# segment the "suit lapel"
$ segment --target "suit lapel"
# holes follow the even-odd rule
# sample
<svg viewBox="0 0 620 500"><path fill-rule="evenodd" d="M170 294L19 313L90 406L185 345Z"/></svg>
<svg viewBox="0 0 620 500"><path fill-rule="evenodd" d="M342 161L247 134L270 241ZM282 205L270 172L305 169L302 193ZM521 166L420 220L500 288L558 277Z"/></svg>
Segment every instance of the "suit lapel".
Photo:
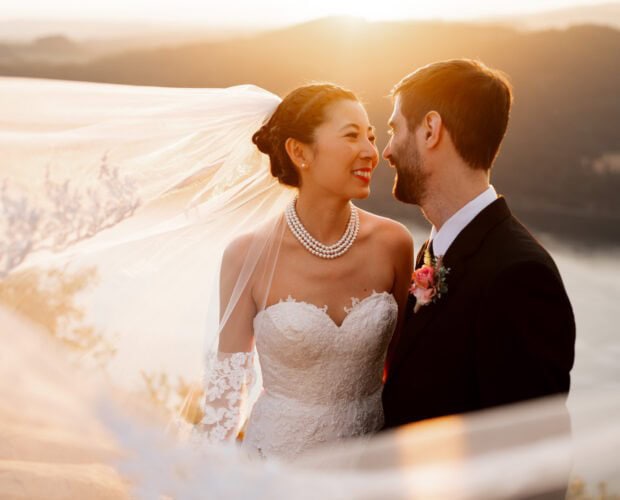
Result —
<svg viewBox="0 0 620 500"><path fill-rule="evenodd" d="M447 294L436 302L427 305L420 308L417 313L413 313L415 299L410 296L407 306L406 318L403 331L398 344L394 346L394 358L389 372L393 372L406 357L416 343L416 339L418 339L443 309L451 294L457 291L467 268L467 261L478 249L486 236L492 229L511 215L510 211L504 198L500 197L484 209L464 228L451 245L443 259L443 265L450 270L446 278L448 289ZM422 265L424 252L428 244L428 240L421 248L416 260L416 269Z"/></svg>
<svg viewBox="0 0 620 500"><path fill-rule="evenodd" d="M480 212L458 235L449 248L444 258L444 262L447 267L453 266L457 267L468 258L475 253L482 243L487 234L500 223L512 215L503 196L500 197Z"/></svg>

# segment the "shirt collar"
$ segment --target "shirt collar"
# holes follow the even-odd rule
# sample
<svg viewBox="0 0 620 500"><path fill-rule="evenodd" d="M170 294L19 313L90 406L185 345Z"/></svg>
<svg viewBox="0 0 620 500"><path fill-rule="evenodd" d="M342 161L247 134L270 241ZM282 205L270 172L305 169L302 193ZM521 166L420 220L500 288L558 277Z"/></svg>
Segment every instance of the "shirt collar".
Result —
<svg viewBox="0 0 620 500"><path fill-rule="evenodd" d="M433 253L438 256L445 255L449 247L464 228L485 208L497 199L497 194L493 186L489 185L487 189L456 212L443 224L439 231L433 225L429 239L433 244Z"/></svg>

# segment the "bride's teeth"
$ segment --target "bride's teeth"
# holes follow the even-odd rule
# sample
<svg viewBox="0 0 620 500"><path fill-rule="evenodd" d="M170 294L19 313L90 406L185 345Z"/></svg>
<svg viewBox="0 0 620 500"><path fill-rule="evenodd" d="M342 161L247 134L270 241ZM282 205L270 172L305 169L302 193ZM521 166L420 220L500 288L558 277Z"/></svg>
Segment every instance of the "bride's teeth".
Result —
<svg viewBox="0 0 620 500"><path fill-rule="evenodd" d="M354 175L365 178L366 179L370 179L371 175L371 173L370 172L362 171L356 171L355 170Z"/></svg>

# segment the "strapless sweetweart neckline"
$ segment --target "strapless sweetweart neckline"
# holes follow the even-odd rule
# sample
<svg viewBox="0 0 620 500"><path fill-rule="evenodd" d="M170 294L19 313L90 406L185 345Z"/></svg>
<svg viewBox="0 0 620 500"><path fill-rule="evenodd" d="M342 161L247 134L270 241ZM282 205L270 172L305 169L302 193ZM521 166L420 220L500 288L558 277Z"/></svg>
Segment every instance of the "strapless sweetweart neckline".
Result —
<svg viewBox="0 0 620 500"><path fill-rule="evenodd" d="M258 313L254 319L254 330L263 384L262 390L248 420L243 446L251 453L267 457L292 458L319 444L375 432L384 424L381 400L383 367L388 346L395 328L398 314L398 305L391 292L374 292L362 299L352 298L350 307L345 308L346 315L339 326L329 315L327 308L290 297L270 305Z"/></svg>
<svg viewBox="0 0 620 500"><path fill-rule="evenodd" d="M256 322L261 315L270 313L269 311L282 306L282 304L298 304L302 306L318 312L331 321L332 325L339 330L343 328L348 319L356 309L362 308L366 303L378 298L384 298L396 305L396 300L390 292L386 291L378 292L373 290L371 294L361 299L357 297L350 297L351 307L344 307L346 315L339 326L328 313L329 309L327 305L319 306L312 303L297 299L290 295L285 299L280 299L279 301L267 306L256 314L254 321Z"/></svg>

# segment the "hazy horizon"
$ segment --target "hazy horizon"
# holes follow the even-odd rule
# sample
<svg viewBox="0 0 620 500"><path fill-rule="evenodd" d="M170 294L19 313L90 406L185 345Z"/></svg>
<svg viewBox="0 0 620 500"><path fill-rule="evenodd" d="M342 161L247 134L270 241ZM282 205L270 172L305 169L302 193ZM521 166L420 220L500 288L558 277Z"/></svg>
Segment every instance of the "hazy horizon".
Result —
<svg viewBox="0 0 620 500"><path fill-rule="evenodd" d="M430 4L408 4L395 0L385 0L371 3L347 0L317 0L303 5L277 0L266 0L258 5L250 0L242 0L214 5L196 0L178 0L173 4L166 2L153 2L149 0L133 0L130 4L123 0L97 0L77 6L72 0L58 0L51 5L43 0L5 0L0 17L0 22L84 22L153 23L179 27L206 26L233 29L283 26L329 16L347 16L360 17L369 21L418 20L451 21L472 21L535 14L576 7L610 5L619 5L620 2L606 2L598 0L526 0L500 3L489 0L474 0L465 5L446 0L436 0Z"/></svg>

